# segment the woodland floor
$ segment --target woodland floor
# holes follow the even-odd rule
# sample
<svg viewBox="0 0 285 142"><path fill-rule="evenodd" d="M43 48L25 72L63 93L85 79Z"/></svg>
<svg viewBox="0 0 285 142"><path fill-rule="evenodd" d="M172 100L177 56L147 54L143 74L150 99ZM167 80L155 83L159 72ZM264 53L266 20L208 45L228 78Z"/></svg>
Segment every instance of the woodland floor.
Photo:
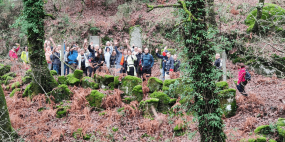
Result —
<svg viewBox="0 0 285 142"><path fill-rule="evenodd" d="M157 138L161 141L173 141L177 142L182 141L199 141L199 134L197 131L197 122L188 123L187 132L184 136L175 137L173 133L173 129L175 125L181 123L182 119L191 122L194 117L187 115L181 117L171 116L159 113L157 114L164 121L160 127L156 118L152 120L143 117L137 108L137 102L133 102L129 105L123 103L119 105L129 111L118 113L115 100L116 98L111 102L113 106L109 105L109 109L100 112L91 110L95 108L88 107L85 97L92 90L79 87L69 87L74 94L71 100L63 101L63 104L45 104L44 94L39 95L31 101L21 97L23 91L16 93L12 98L8 96L12 90L8 91L4 91L10 115L12 126L17 130L19 135L26 141L40 141L38 140L49 141L55 140L64 141L86 141L82 137L75 139L71 134L81 127L83 135L88 134L94 135L93 141L151 141ZM249 97L247 98L243 97L238 91L236 96L238 108L235 116L223 119L226 126L224 131L228 137L227 141L230 142L238 141L242 138L256 137L252 133L256 127L276 122L279 117L285 117L285 95L285 80L281 79L271 78L258 75L251 72L252 80L246 87ZM68 112L68 116L61 118L55 118L56 109L51 109L57 105L72 107ZM228 62L226 67L232 73L234 77L228 80L229 88L235 88L233 80L237 80L238 71L232 63ZM118 90L110 91L98 90L106 94L115 94L111 96L116 96ZM21 71L13 81L19 80L25 71ZM42 107L49 108L40 112L36 110ZM112 130L113 127L118 128L117 133ZM59 138L62 133L63 137ZM131 106L135 106L134 110ZM3 89L6 86L2 85Z"/></svg>

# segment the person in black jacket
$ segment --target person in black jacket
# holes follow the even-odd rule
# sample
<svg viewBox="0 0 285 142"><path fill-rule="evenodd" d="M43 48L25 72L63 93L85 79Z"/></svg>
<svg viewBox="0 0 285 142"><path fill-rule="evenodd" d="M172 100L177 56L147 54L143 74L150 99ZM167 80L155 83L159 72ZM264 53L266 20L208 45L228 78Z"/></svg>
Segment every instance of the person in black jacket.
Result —
<svg viewBox="0 0 285 142"><path fill-rule="evenodd" d="M112 54L110 58L110 68L115 68L116 62L116 51L114 50L113 49Z"/></svg>
<svg viewBox="0 0 285 142"><path fill-rule="evenodd" d="M169 52L167 52L167 58L169 59L162 61L165 62L165 69L164 67L165 73L165 79L170 79L170 72L174 71L174 61L172 57L171 58L171 53Z"/></svg>
<svg viewBox="0 0 285 142"><path fill-rule="evenodd" d="M167 49L167 45L164 49L164 51L162 55L159 55L158 53L158 49L156 49L156 56L161 59L162 59L162 64L161 62L162 66L162 70L163 80L165 79L165 70L166 62L164 62L168 60L168 57L165 55L169 52L165 49Z"/></svg>
<svg viewBox="0 0 285 142"><path fill-rule="evenodd" d="M95 59L97 64L98 65L94 66L94 72L96 72L96 70L100 68L100 67L104 65L105 60L103 52L101 48L98 50L98 55L96 52L96 55Z"/></svg>
<svg viewBox="0 0 285 142"><path fill-rule="evenodd" d="M220 54L216 54L215 58L216 60L214 64L216 67L216 68L221 69L221 65Z"/></svg>
<svg viewBox="0 0 285 142"><path fill-rule="evenodd" d="M180 71L179 66L180 68L180 62L181 61L177 60L177 56L175 53L173 57L174 61L174 72L176 72Z"/></svg>
<svg viewBox="0 0 285 142"><path fill-rule="evenodd" d="M90 45L88 47L89 53L90 51L89 62L90 63L89 70L89 77L91 77L93 71L94 74L96 70L98 67L99 69L98 64L98 58L97 60L98 55L99 45L95 45L95 49L92 49L91 47L93 44L93 42L90 42Z"/></svg>
<svg viewBox="0 0 285 142"><path fill-rule="evenodd" d="M137 61L136 66L137 75L140 79L142 76L143 75L141 62L142 58L143 55L142 50L141 48L138 48L138 54L136 54L137 59L136 63Z"/></svg>
<svg viewBox="0 0 285 142"><path fill-rule="evenodd" d="M58 73L56 74L60 74L59 69L59 65L61 64L60 59L60 52L59 54L58 49L56 46L52 52L52 55L50 57L52 61L53 66L53 70L54 70Z"/></svg>

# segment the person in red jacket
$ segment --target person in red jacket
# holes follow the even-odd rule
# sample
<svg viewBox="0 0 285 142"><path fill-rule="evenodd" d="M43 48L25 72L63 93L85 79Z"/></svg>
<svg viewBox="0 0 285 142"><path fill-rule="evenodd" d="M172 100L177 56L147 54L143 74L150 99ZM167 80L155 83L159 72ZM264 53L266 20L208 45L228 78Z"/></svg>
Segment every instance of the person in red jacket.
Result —
<svg viewBox="0 0 285 142"><path fill-rule="evenodd" d="M12 48L9 52L9 54L11 61L14 61L18 59L17 53L20 48L20 44L16 43L16 45L19 47L14 46L13 49Z"/></svg>
<svg viewBox="0 0 285 142"><path fill-rule="evenodd" d="M240 93L245 96L248 96L245 91L245 87L247 83L246 79L245 78L246 72L245 65L242 63L237 64L240 66L238 77L238 81L236 86Z"/></svg>

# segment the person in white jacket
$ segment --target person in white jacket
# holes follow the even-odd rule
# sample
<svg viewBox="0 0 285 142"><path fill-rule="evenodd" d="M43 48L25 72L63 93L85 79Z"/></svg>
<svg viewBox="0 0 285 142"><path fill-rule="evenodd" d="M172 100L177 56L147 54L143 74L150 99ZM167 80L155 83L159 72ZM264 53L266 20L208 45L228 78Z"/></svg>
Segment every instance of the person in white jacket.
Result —
<svg viewBox="0 0 285 142"><path fill-rule="evenodd" d="M84 53L84 51L86 50L82 49L80 51L80 55L79 53L77 58L78 64L77 69L79 69L83 70L83 74L84 72L87 77L87 69L89 66L89 62L87 57L88 57L87 53Z"/></svg>
<svg viewBox="0 0 285 142"><path fill-rule="evenodd" d="M136 76L136 71L135 64L134 64L137 59L136 55L133 55L131 50L128 50L128 55L125 60L126 60L127 64L127 74L132 76Z"/></svg>
<svg viewBox="0 0 285 142"><path fill-rule="evenodd" d="M104 56L105 58L105 62L109 70L110 66L110 58L112 53L109 47L108 46L105 50Z"/></svg>

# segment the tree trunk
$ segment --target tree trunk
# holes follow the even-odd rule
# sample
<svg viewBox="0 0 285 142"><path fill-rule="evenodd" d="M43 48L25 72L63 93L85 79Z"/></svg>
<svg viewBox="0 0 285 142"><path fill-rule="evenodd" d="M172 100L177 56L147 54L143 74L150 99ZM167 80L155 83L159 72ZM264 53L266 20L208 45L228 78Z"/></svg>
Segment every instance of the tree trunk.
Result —
<svg viewBox="0 0 285 142"><path fill-rule="evenodd" d="M259 0L259 2L257 8L257 14L255 23L253 27L252 32L259 33L261 29L260 28L259 23L258 25L258 20L260 20L262 16L262 12L264 4L264 1L266 0Z"/></svg>
<svg viewBox="0 0 285 142"><path fill-rule="evenodd" d="M207 4L209 9L209 14L207 19L208 23L214 26L215 27L217 27L217 25L215 17L214 4L214 0L207 0Z"/></svg>
<svg viewBox="0 0 285 142"><path fill-rule="evenodd" d="M14 139L17 135L13 128L12 128L9 116L9 112L8 111L6 102L4 93L1 84L0 87L0 122L1 120L0 129L0 137L1 141L15 141Z"/></svg>
<svg viewBox="0 0 285 142"><path fill-rule="evenodd" d="M190 22L185 22L185 26L183 34L184 38L185 45L188 50L187 55L191 64L191 74L193 85L194 92L199 93L195 97L195 104L197 108L198 117L199 123L199 132L201 136L201 142L224 142L226 137L223 131L223 122L221 118L221 114L219 106L219 101L217 93L214 93L215 89L215 76L217 72L215 68L212 64L212 57L215 56L215 50L211 47L206 38L207 34L207 26L205 20L193 20ZM198 19L205 19L206 13L205 8L206 8L204 0L185 0L185 3L187 3L187 9ZM186 19L189 15L185 15L184 18Z"/></svg>
<svg viewBox="0 0 285 142"><path fill-rule="evenodd" d="M44 34L44 24L43 20L45 16L45 14L43 8L43 1L41 0L23 0L24 4L24 9L23 13L27 16L25 20L30 24L35 25L27 28L28 35L28 44L29 58L33 75L33 80L31 83L29 97L32 97L31 98L39 93L49 92L58 85L58 84L51 74L47 66L47 62L45 57L45 53L43 48Z"/></svg>

